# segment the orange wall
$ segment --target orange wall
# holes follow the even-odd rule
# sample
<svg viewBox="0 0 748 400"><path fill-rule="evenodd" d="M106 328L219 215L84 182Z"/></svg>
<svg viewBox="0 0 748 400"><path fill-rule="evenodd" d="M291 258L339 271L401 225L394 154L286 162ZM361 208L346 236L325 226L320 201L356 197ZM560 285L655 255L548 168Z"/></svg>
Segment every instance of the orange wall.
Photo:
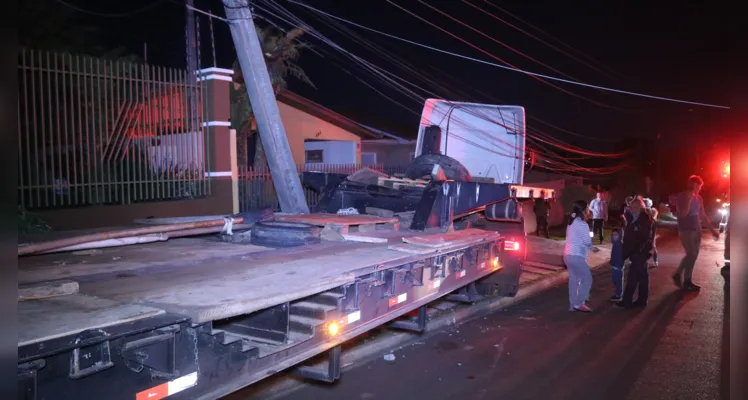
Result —
<svg viewBox="0 0 748 400"><path fill-rule="evenodd" d="M304 139L331 140L352 141L357 144L356 159L356 163L360 163L361 157L360 137L339 127L278 101L278 106L294 159L296 164L305 164Z"/></svg>

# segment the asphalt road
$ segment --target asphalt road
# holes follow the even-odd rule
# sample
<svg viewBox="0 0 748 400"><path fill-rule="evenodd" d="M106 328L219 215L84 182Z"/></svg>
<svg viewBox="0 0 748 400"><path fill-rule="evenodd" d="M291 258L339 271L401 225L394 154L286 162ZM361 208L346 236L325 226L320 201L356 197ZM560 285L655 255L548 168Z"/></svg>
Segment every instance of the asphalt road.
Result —
<svg viewBox="0 0 748 400"><path fill-rule="evenodd" d="M610 271L606 269L595 273L591 305L595 310L593 314L569 313L566 286L555 288L502 311L426 337L394 353L396 361L389 363L380 358L344 372L340 381L332 385L311 383L283 398L288 399L473 399L659 399L728 399L729 387L729 294L716 263L722 263L723 241L716 242L705 234L693 281L703 286L700 293L684 293L676 289L671 278L683 252L676 237L659 239L660 267L651 271L651 293L648 307L640 310L619 309L606 301L613 292Z"/></svg>

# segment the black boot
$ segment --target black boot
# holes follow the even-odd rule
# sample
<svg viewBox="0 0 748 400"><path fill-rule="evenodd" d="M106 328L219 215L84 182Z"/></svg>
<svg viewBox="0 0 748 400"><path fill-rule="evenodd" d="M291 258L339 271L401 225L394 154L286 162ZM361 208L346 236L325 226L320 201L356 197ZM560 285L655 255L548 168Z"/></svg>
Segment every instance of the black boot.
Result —
<svg viewBox="0 0 748 400"><path fill-rule="evenodd" d="M691 280L686 280L688 281L685 281L683 286L683 290L690 292L696 292L700 291L701 287L698 285L694 284Z"/></svg>

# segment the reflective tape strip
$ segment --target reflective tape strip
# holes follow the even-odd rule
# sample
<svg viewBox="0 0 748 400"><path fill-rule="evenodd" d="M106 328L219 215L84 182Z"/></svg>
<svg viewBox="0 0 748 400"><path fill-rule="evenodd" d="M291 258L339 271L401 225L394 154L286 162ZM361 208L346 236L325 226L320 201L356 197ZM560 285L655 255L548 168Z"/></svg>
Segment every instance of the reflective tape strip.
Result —
<svg viewBox="0 0 748 400"><path fill-rule="evenodd" d="M202 123L203 128L204 127L217 126L231 127L231 123L228 121L207 121Z"/></svg>
<svg viewBox="0 0 748 400"><path fill-rule="evenodd" d="M193 372L193 373L183 376L169 382L164 383L136 394L136 400L160 400L197 385L198 376L197 372Z"/></svg>
<svg viewBox="0 0 748 400"><path fill-rule="evenodd" d="M211 68L207 68L201 69L197 71L199 75L202 75L210 73L218 73L226 75L233 75L234 71L230 69L221 68L213 67L209 67Z"/></svg>
<svg viewBox="0 0 748 400"><path fill-rule="evenodd" d="M220 80L229 82L233 82L233 78L229 76L212 74L207 76L199 77L198 79L199 81L216 80Z"/></svg>
<svg viewBox="0 0 748 400"><path fill-rule="evenodd" d="M206 172L205 175L207 177L220 177L233 176L231 171L221 171L219 172Z"/></svg>

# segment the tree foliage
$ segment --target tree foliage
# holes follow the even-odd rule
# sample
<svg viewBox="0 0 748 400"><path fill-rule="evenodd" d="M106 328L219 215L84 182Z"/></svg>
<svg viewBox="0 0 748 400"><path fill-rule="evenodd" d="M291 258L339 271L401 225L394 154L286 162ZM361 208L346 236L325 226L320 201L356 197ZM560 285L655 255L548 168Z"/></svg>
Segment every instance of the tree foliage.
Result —
<svg viewBox="0 0 748 400"><path fill-rule="evenodd" d="M299 40L304 34L303 28L296 28L286 32L280 32L273 29L255 26L273 88L276 95L283 89L287 87L289 78L294 78L314 88L314 85L305 72L297 63L303 49L309 46ZM247 166L250 161L244 159L247 148L247 141L254 131L255 120L241 68L237 60L233 64L234 76L231 91L231 118L232 128L237 131L237 148L240 163ZM257 143L253 165L260 168L266 164L261 142L258 139Z"/></svg>

